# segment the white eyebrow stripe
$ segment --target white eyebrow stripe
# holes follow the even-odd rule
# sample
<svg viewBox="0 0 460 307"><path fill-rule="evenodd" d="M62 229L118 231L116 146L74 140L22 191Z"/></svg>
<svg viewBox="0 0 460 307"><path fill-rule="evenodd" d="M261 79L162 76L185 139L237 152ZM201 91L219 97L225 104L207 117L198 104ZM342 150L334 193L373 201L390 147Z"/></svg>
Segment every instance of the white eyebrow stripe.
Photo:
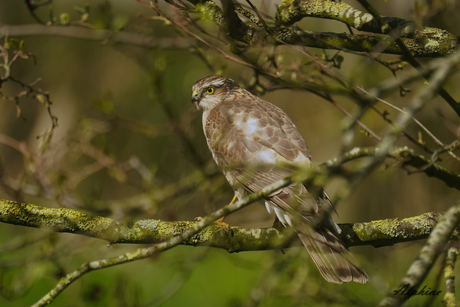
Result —
<svg viewBox="0 0 460 307"><path fill-rule="evenodd" d="M213 80L215 81L208 82L203 85L203 87L216 86L222 86L224 84L224 80L216 80L218 81Z"/></svg>

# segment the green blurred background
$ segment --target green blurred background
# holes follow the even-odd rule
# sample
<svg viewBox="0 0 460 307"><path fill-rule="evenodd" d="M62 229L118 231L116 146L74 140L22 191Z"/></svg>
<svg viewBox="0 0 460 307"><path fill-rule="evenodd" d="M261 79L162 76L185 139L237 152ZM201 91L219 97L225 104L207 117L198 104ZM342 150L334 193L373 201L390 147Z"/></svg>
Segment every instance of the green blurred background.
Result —
<svg viewBox="0 0 460 307"><path fill-rule="evenodd" d="M0 132L24 144L39 157L40 166L5 144L0 144L0 160L6 182L23 190L19 196L0 188L0 198L27 202L47 207L65 207L126 221L152 218L166 220L193 220L227 204L232 199L232 191L214 164L202 134L201 113L190 104L191 86L199 78L213 73L194 51L177 48L147 48L56 36L33 35L17 38L25 41L24 50L33 54L37 61L20 60L13 66L12 75L26 83L42 78L38 87L51 93L52 111L59 123L51 142L43 152L39 136L50 130L51 122L45 107L33 98L21 98L20 105L24 119L16 118L16 105L13 101L0 100ZM153 258L89 273L69 287L53 302L52 306L238 306L246 305L275 306L374 306L403 276L424 242L413 242L383 248L355 247L351 249L371 278L367 285L348 284L338 286L324 281L306 252L300 248L288 249L284 255L277 251L253 252L230 254L220 250L180 246ZM53 234L46 230L0 224L0 306L27 306L33 304L54 286L61 276L76 269L85 262L114 256L139 248L134 245L109 246L103 241L70 234ZM444 211L458 200L458 191L448 188L444 183L420 173L409 176L402 170L387 165L374 171L338 208L337 222L357 222L397 217L404 218L435 210ZM315 165L339 155L345 118L334 106L308 92L277 90L261 96L286 111L296 124L310 148ZM90 3L91 9L88 22L100 29L123 27L123 31L150 35L160 40L183 35L162 21L141 19L137 14L154 15L153 11L134 1L95 1ZM455 140L458 119L445 102L436 98L416 117L446 144ZM343 53L345 60L339 73L368 89L392 77L391 71L362 57ZM270 227L273 219L262 206L255 204L227 218L229 224L244 227ZM36 24L22 1L0 0L0 25ZM240 82L250 79L252 72L244 67L223 59L214 51L203 50L204 54L217 71ZM376 4L381 15L417 20L414 1L391 1ZM458 35L459 7L454 5L451 9L430 17L429 24ZM337 22L306 18L299 25L306 30L346 32L346 27ZM73 6L84 6L85 2L71 0L52 3L54 14L69 13L70 20L78 20L80 16ZM403 109L423 85L421 81L411 85L412 92L401 98L397 92L385 99ZM369 113L362 120L381 136L388 126L379 116ZM307 60L287 47L279 47L276 51L287 63ZM372 146L377 143L356 128L354 146ZM444 85L452 96L460 97L457 74ZM13 95L22 89L8 81L1 86L4 95ZM333 196L344 182L335 178L328 183L326 190ZM356 110L356 106L346 97L337 96L336 100L349 111ZM36 179L36 167L44 169L48 190ZM424 284L433 288L439 269L434 269ZM415 297L406 306L420 306L428 301L426 297ZM263 6L266 13L273 14L277 1L266 1ZM35 11L43 20L47 20L49 12L47 7ZM447 160L444 165L454 172L459 172L457 163ZM417 138L420 128L414 125L407 131ZM202 26L215 32L215 25L203 21ZM441 298L436 296L432 306L441 306ZM433 147L433 142L422 132L423 140ZM310 49L320 56L324 51ZM410 144L401 139L399 146ZM390 117L398 114L389 109ZM331 57L336 51L325 51ZM381 110L388 109L382 105L376 105ZM346 2L359 8L356 2ZM32 241L18 248L26 240ZM360 167L360 161L351 166Z"/></svg>

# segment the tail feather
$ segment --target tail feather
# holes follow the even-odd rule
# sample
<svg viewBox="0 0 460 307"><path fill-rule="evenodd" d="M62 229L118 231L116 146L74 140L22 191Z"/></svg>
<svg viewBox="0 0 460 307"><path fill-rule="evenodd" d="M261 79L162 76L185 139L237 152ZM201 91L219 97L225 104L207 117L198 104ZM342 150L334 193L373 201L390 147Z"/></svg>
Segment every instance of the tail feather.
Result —
<svg viewBox="0 0 460 307"><path fill-rule="evenodd" d="M293 193L292 186L283 189L269 200L279 220L286 226L289 224L295 231L308 251L322 275L327 281L340 284L352 281L363 284L368 282L368 277L364 270L362 269L353 255L348 249L343 241L340 237L340 229L325 209L320 205L321 201L326 204L332 205L326 193L324 199L316 200L303 189L300 193ZM300 202L302 213L298 217L296 212L292 210L291 203L294 196L294 202ZM311 226L324 214L326 217L323 222L317 227Z"/></svg>
<svg viewBox="0 0 460 307"><path fill-rule="evenodd" d="M311 256L322 275L327 281L340 284L353 281L362 284L367 283L368 277L364 270L360 267L357 261L353 255L345 246L340 237L325 227L307 230L302 227L302 229L295 229L299 237Z"/></svg>

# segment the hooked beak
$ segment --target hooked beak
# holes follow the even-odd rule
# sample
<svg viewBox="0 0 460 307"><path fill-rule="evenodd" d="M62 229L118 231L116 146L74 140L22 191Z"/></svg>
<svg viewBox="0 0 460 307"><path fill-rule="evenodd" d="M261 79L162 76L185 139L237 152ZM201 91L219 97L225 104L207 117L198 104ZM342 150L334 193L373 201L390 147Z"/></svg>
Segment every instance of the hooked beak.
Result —
<svg viewBox="0 0 460 307"><path fill-rule="evenodd" d="M193 103L197 104L198 100L199 100L199 95L197 91L195 89L192 94L191 101Z"/></svg>

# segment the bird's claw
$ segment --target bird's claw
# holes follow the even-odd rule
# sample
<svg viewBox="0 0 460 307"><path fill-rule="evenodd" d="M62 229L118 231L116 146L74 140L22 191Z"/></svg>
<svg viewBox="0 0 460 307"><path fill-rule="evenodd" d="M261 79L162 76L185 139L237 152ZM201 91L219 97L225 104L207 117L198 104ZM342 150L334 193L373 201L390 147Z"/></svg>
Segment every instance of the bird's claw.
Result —
<svg viewBox="0 0 460 307"><path fill-rule="evenodd" d="M216 225L224 228L228 231L229 231L232 237L233 237L234 234L232 229L230 225L224 222L224 218L226 217L221 217L221 218L213 222L213 224L217 224ZM204 218L200 217L196 217L194 220L198 222L202 220Z"/></svg>

